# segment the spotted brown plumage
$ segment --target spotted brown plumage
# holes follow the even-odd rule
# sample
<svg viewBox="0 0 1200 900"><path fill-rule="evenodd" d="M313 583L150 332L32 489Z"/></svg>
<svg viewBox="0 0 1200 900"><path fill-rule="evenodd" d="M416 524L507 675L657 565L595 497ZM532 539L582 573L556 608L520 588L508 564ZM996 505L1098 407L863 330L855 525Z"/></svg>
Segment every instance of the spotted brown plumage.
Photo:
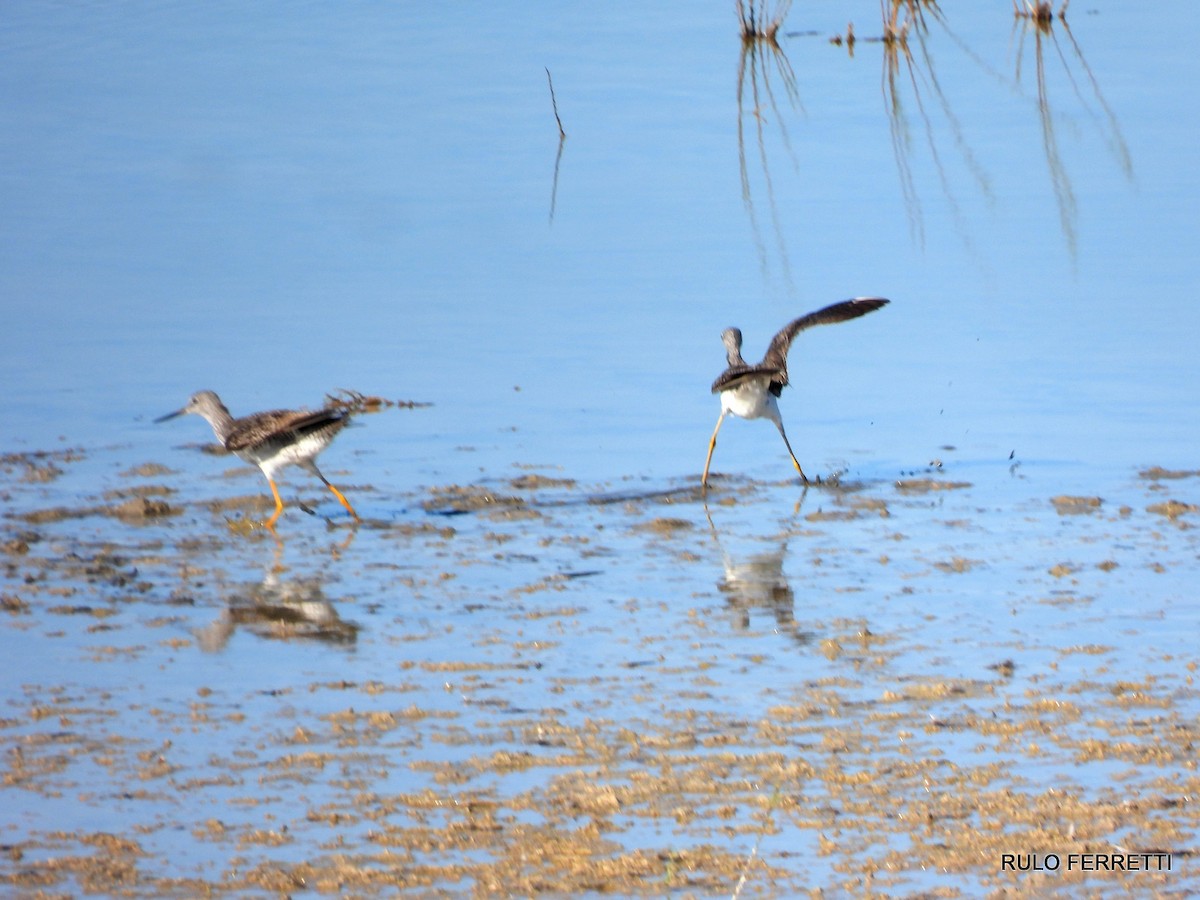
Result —
<svg viewBox="0 0 1200 900"><path fill-rule="evenodd" d="M264 525L273 529L284 507L275 480L275 472L289 465L296 465L313 474L322 481L357 522L359 517L342 493L322 475L315 463L315 458L349 422L349 414L344 410L329 408L314 411L292 410L277 410L261 412L235 419L213 391L200 391L192 396L183 408L154 420L159 423L185 414L196 414L208 421L216 437L225 449L242 459L259 467L268 481L276 505L274 513Z"/></svg>

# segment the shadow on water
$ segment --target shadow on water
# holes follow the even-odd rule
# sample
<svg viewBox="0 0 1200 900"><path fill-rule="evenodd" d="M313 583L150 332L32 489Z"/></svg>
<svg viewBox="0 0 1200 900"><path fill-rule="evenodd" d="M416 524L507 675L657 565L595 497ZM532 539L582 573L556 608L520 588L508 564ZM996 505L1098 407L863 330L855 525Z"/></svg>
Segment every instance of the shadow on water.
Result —
<svg viewBox="0 0 1200 900"><path fill-rule="evenodd" d="M1014 33L1017 37L1015 79L1019 87L1021 82L1026 36L1032 33L1038 112L1043 148L1059 214L1060 225L1072 261L1077 257L1077 225L1078 209L1075 194L1060 152L1047 80L1046 51L1050 47L1061 64L1063 73L1083 111L1096 126L1125 177L1132 180L1133 174L1132 158L1115 115L1105 99L1099 84L1070 28L1065 15L1069 0L1064 0L1058 12L1054 12L1050 3L1041 2L1034 6L1025 1L1025 8L1018 7L1014 1ZM1081 81L1086 81L1093 99L1089 100L1081 86ZM1065 40L1059 41L1060 30Z"/></svg>
<svg viewBox="0 0 1200 900"><path fill-rule="evenodd" d="M766 3L740 1L738 7L741 41L737 80L737 136L739 168L743 202L746 208L764 277L770 277L769 253L756 209L746 145L746 124L748 117L754 118L753 131L758 161L768 203L773 241L779 256L781 275L789 291L794 289L789 256L775 196L767 147L766 126L769 121L774 124L794 168L799 168L773 80L778 82L787 106L794 111L803 111L795 74L778 40L780 26L790 6L790 0L780 3L772 12Z"/></svg>

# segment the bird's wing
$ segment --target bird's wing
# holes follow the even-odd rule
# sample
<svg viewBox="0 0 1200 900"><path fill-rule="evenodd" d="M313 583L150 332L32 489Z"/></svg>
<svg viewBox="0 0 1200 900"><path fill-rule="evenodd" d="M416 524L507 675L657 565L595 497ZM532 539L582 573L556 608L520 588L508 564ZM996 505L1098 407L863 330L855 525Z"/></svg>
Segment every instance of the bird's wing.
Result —
<svg viewBox="0 0 1200 900"><path fill-rule="evenodd" d="M767 380L774 381L778 379L780 372L775 368L764 365L741 365L728 367L716 380L712 386L712 393L716 394L726 390L731 390L746 382L754 380Z"/></svg>
<svg viewBox="0 0 1200 900"><path fill-rule="evenodd" d="M226 449L232 452L254 448L273 441L290 443L308 434L331 427L342 428L348 421L348 413L338 409L323 409L315 411L277 410L258 413L236 420L225 442Z"/></svg>
<svg viewBox="0 0 1200 900"><path fill-rule="evenodd" d="M889 303L888 299L873 297L864 297L844 301L833 304L795 319L778 332L773 338L760 366L764 369L773 369L781 373L783 385L787 383L787 356L792 340L802 331L815 326L836 323L856 318L878 309Z"/></svg>

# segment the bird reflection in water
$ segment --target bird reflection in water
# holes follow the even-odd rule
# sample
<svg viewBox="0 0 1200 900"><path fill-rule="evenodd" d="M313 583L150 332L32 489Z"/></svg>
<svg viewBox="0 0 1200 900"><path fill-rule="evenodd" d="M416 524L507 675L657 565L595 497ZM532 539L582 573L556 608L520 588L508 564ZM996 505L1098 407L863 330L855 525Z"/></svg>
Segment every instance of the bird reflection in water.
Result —
<svg viewBox="0 0 1200 900"><path fill-rule="evenodd" d="M809 644L813 639L813 633L798 629L795 619L794 608L795 594L783 569L788 550L788 538L763 537L756 539L756 544L774 544L770 549L744 553L733 553L723 542L706 505L706 514L714 540L721 552L724 574L717 584L718 590L724 595L733 627L739 631L749 631L752 627L752 619L755 613L767 613L773 618L775 632L789 636L799 644ZM803 501L797 501L797 510Z"/></svg>
<svg viewBox="0 0 1200 900"><path fill-rule="evenodd" d="M273 564L267 568L261 581L245 583L232 593L220 615L211 623L196 631L197 642L205 652L222 651L239 627L261 638L291 641L307 641L348 647L355 645L360 626L341 618L333 602L324 595L324 579L318 573L289 579L285 577L286 568L281 564L282 542L277 541ZM333 549L333 557L338 558L352 539L352 536Z"/></svg>

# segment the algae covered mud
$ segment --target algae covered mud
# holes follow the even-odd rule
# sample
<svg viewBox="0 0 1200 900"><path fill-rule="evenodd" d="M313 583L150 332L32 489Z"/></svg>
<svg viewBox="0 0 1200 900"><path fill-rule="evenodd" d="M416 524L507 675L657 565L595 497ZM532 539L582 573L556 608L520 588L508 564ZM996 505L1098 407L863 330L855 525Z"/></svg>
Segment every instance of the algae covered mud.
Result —
<svg viewBox="0 0 1200 900"><path fill-rule="evenodd" d="M1088 491L1064 490L1054 465L957 461L951 449L936 464L887 479L844 476L820 488L717 477L704 501L697 482L582 485L560 471L519 468L506 478L391 493L384 485L352 484L364 522L355 528L319 485L294 478L285 489L316 505L314 519L290 505L276 537L240 524L270 512L257 472L241 465L197 494L194 474L102 449L11 454L3 458L3 762L0 883L18 896L261 894L369 895L506 894L839 895L1087 892L1186 895L1200 890L1194 855L1198 817L1196 649L1200 472L1155 469L1119 474ZM64 503L97 468L111 472L106 491Z"/></svg>

